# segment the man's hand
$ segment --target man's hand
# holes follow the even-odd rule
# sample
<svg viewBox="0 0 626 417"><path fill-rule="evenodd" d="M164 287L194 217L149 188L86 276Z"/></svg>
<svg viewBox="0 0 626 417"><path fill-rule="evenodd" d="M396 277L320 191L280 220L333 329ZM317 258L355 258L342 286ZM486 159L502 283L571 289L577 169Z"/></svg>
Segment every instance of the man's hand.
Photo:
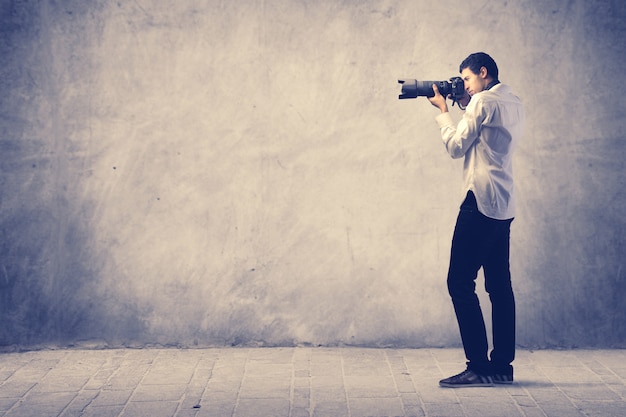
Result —
<svg viewBox="0 0 626 417"><path fill-rule="evenodd" d="M464 91L464 96L457 102L464 108L469 104L471 97L467 91Z"/></svg>
<svg viewBox="0 0 626 417"><path fill-rule="evenodd" d="M434 107L436 107L443 113L449 112L448 111L448 107L446 101L446 100L440 93L435 83L432 85L435 95L432 97L428 97L428 99Z"/></svg>

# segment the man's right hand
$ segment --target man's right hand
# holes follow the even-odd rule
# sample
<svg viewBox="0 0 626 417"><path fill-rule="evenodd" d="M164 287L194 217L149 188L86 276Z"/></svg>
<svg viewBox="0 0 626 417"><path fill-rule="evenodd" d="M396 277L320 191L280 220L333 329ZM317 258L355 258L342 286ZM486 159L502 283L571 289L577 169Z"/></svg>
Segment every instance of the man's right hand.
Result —
<svg viewBox="0 0 626 417"><path fill-rule="evenodd" d="M471 99L471 97L467 91L465 89L464 94L464 95L460 100L456 101L464 108L468 105Z"/></svg>

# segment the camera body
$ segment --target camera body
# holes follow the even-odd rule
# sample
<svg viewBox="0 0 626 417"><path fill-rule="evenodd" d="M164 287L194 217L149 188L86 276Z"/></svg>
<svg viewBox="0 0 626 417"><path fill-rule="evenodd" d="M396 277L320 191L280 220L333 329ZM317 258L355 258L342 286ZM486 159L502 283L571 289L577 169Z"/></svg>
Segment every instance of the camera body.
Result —
<svg viewBox="0 0 626 417"><path fill-rule="evenodd" d="M436 85L441 95L444 97L452 99L453 103L458 101L465 96L464 82L461 77L453 77L446 81L419 81L414 79L398 80L398 83L402 85L402 94L399 95L399 99L410 99L422 96L427 97L432 97L435 95L432 86L434 84Z"/></svg>

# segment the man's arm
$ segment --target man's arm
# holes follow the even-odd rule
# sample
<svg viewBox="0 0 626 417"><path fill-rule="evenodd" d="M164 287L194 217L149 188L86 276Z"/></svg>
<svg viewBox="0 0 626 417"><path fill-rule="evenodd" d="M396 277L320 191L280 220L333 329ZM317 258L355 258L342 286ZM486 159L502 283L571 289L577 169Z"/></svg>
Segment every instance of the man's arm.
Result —
<svg viewBox="0 0 626 417"><path fill-rule="evenodd" d="M432 105L438 108L443 113L448 112L448 108L446 100L439 92L436 84L432 85L435 95L434 97L430 97L428 98ZM467 91L464 91L464 95L458 102L461 108L464 109L469 103L471 98Z"/></svg>
<svg viewBox="0 0 626 417"><path fill-rule="evenodd" d="M442 139L446 149L452 158L460 158L464 156L467 151L478 137L481 124L484 117L479 103L473 103L467 110L458 126L455 126L449 113L447 104L445 99L439 92L435 84L432 86L436 96L428 98L432 105L436 107L441 111L440 115L435 118L440 127ZM466 103L470 102L468 94Z"/></svg>
<svg viewBox="0 0 626 417"><path fill-rule="evenodd" d="M448 108L446 100L440 93L437 88L436 84L433 84L434 96L428 98L432 105L438 108L441 112L441 113L445 113L448 112Z"/></svg>

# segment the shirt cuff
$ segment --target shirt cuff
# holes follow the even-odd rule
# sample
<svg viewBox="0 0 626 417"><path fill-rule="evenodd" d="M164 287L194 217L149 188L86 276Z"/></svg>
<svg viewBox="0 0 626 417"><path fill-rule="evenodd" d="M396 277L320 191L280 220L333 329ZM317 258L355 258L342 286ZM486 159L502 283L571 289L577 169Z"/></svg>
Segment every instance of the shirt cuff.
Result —
<svg viewBox="0 0 626 417"><path fill-rule="evenodd" d="M454 127L454 124L451 116L449 112L445 112L438 115L435 119L438 124L440 128L451 126Z"/></svg>

